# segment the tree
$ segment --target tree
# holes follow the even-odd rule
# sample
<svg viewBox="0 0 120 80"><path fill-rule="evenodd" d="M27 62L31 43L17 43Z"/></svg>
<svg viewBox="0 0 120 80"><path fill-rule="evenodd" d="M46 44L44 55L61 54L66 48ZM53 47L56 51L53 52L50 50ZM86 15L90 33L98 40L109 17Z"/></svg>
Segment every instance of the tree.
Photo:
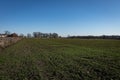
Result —
<svg viewBox="0 0 120 80"><path fill-rule="evenodd" d="M42 37L42 33L40 32L33 32L33 37L36 38L41 38Z"/></svg>
<svg viewBox="0 0 120 80"><path fill-rule="evenodd" d="M45 33L37 32L33 32L33 37L36 38L58 38L58 34L56 33Z"/></svg>
<svg viewBox="0 0 120 80"><path fill-rule="evenodd" d="M23 38L24 36L25 35L21 33L19 36Z"/></svg>
<svg viewBox="0 0 120 80"><path fill-rule="evenodd" d="M36 38L37 37L36 32L33 32L33 37Z"/></svg>
<svg viewBox="0 0 120 80"><path fill-rule="evenodd" d="M58 38L58 34L57 33L53 33L52 36L54 38Z"/></svg>
<svg viewBox="0 0 120 80"><path fill-rule="evenodd" d="M27 36L27 38L31 38L32 37L30 33L28 33Z"/></svg>
<svg viewBox="0 0 120 80"><path fill-rule="evenodd" d="M49 38L52 38L52 33L49 33Z"/></svg>
<svg viewBox="0 0 120 80"><path fill-rule="evenodd" d="M6 35L10 35L10 31L6 31L8 30L4 31Z"/></svg>

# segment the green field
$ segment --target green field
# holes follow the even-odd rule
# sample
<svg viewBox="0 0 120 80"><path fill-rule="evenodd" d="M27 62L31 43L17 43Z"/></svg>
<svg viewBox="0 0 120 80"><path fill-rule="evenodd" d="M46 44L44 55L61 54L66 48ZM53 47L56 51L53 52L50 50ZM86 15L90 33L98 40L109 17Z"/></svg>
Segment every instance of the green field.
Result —
<svg viewBox="0 0 120 80"><path fill-rule="evenodd" d="M120 80L120 40L98 40L72 39L23 39L17 43L8 47L3 50L0 50L0 80Z"/></svg>

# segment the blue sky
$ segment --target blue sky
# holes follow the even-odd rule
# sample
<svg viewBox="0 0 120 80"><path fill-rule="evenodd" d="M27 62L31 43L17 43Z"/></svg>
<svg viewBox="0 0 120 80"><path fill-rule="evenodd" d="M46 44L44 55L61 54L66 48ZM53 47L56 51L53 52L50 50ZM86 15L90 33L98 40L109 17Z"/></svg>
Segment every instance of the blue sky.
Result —
<svg viewBox="0 0 120 80"><path fill-rule="evenodd" d="M11 32L15 32L19 34L21 33L28 34L26 33L31 33L36 31L48 33L51 32L55 32L62 36L73 35L104 35L102 34L109 35L120 35L120 0L0 0L0 33L2 33L6 30L10 31Z"/></svg>

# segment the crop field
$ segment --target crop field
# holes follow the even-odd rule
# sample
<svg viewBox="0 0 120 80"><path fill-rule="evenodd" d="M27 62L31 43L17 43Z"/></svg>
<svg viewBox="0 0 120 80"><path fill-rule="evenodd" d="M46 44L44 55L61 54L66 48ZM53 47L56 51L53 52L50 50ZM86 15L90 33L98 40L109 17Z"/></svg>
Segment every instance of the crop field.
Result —
<svg viewBox="0 0 120 80"><path fill-rule="evenodd" d="M0 80L120 80L120 40L105 40L81 39L24 39L4 49L0 49Z"/></svg>

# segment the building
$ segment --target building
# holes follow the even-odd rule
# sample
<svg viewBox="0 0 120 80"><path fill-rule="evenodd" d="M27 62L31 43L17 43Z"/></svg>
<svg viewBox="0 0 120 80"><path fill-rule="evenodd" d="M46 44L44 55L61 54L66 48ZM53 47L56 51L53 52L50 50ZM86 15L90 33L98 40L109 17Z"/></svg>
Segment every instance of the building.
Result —
<svg viewBox="0 0 120 80"><path fill-rule="evenodd" d="M0 38L3 38L8 36L5 34L0 34Z"/></svg>
<svg viewBox="0 0 120 80"><path fill-rule="evenodd" d="M13 34L8 35L8 37L17 37L19 36L15 33L11 33Z"/></svg>

